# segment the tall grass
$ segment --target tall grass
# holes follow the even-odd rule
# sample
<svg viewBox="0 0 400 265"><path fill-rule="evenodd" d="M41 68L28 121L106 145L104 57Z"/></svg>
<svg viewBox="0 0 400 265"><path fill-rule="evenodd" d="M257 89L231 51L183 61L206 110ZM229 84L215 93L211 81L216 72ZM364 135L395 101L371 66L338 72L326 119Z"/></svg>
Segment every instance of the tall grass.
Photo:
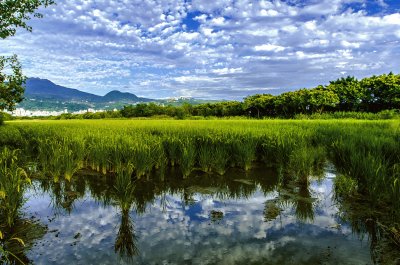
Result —
<svg viewBox="0 0 400 265"><path fill-rule="evenodd" d="M12 227L15 221L24 202L23 194L26 186L30 181L25 171L17 164L18 156L18 151L7 149L9 148L4 148L0 153L0 215L8 227Z"/></svg>
<svg viewBox="0 0 400 265"><path fill-rule="evenodd" d="M400 156L400 122L396 120L380 121L362 121L361 120L272 120L268 121L252 120L189 120L177 121L137 120L133 121L121 120L94 121L88 120L27 122L23 121L8 122L5 126L0 127L0 132L6 137L0 137L0 146L17 147L24 151L24 157L38 164L38 168L47 175L57 178L63 177L70 180L79 169L90 168L104 174L116 172L127 164L132 164L132 173L138 178L150 175L154 170L163 171L170 165L177 168L184 177L189 177L194 170L224 174L229 167L238 167L248 171L257 162L262 162L273 167L282 169L284 174L300 182L307 182L309 175L318 175L326 156L333 162L340 173L356 180L359 191L377 200L391 201L393 205L399 201L400 176L399 172Z"/></svg>

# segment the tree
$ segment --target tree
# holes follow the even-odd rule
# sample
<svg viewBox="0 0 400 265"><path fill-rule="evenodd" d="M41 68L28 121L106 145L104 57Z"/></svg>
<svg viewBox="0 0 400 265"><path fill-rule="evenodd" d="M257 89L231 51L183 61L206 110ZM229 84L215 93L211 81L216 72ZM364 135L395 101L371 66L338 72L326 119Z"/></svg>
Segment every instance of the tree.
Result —
<svg viewBox="0 0 400 265"><path fill-rule="evenodd" d="M244 108L246 108L250 113L250 115L254 116L256 115L258 119L259 117L265 115L272 116L276 113L274 108L275 102L276 97L270 94L257 94L255 95L246 97L244 100Z"/></svg>
<svg viewBox="0 0 400 265"><path fill-rule="evenodd" d="M310 91L310 97L309 102L312 112L317 112L321 114L324 110L325 108L329 107L334 108L340 101L340 100L337 94L336 94L332 91L324 89L320 86Z"/></svg>
<svg viewBox="0 0 400 265"><path fill-rule="evenodd" d="M362 79L360 82L365 91L368 105L370 111L377 112L386 109L400 109L400 75L396 75L390 72L388 75L385 74Z"/></svg>
<svg viewBox="0 0 400 265"><path fill-rule="evenodd" d="M32 32L32 27L27 24L27 21L31 19L32 16L40 18L44 16L36 10L41 6L48 6L54 4L54 0L0 0L0 38L4 39L11 36L15 35L17 28L22 28Z"/></svg>
<svg viewBox="0 0 400 265"><path fill-rule="evenodd" d="M18 28L22 28L32 32L32 28L26 23L33 17L42 17L41 13L37 12L37 9L41 6L47 6L55 3L53 0L0 0L0 38L3 39L15 35ZM0 111L5 109L8 110L13 110L16 103L23 101L25 78L22 73L21 66L16 55L12 56L0 56Z"/></svg>
<svg viewBox="0 0 400 265"><path fill-rule="evenodd" d="M326 90L332 91L339 97L339 101L337 106L338 110L343 111L357 111L361 110L361 106L364 104L365 106L366 98L365 89L361 85L359 81L355 77L347 76L349 77L337 79L336 81L331 81L329 85L326 88Z"/></svg>
<svg viewBox="0 0 400 265"><path fill-rule="evenodd" d="M12 110L15 104L22 101L23 97L24 89L21 84L25 83L25 77L22 75L21 66L17 59L16 55L9 57L0 56L0 110ZM7 74L3 72L5 70L11 71L11 74Z"/></svg>

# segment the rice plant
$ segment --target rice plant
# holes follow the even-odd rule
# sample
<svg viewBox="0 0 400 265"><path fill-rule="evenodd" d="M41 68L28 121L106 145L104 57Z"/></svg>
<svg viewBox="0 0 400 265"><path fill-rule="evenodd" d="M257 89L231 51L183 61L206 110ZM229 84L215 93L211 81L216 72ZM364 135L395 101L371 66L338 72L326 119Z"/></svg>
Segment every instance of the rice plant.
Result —
<svg viewBox="0 0 400 265"><path fill-rule="evenodd" d="M155 120L111 120L103 121L87 120L30 122L26 121L13 121L0 128L0 147L17 147L24 151L22 158L27 162L36 162L39 171L56 179L62 177L72 180L78 169L90 168L103 174L114 173L129 163L133 165L133 171L138 178L149 175L154 171L164 171L167 167L178 165L184 177L188 177L194 169L224 174L229 167L238 167L248 170L252 168L255 162L262 162L274 168L281 168L284 178L293 177L306 183L308 175L319 175L326 156L333 162L340 173L353 178L357 181L357 188L377 200L399 201L399 179L398 166L400 159L400 122L395 120L379 121L345 120L272 120L268 121L254 120L171 120L162 122Z"/></svg>
<svg viewBox="0 0 400 265"><path fill-rule="evenodd" d="M246 135L242 137L234 137L237 139L232 139L231 150L233 156L233 160L236 165L248 171L251 167L253 162L256 158L256 154L257 140L249 135Z"/></svg>
<svg viewBox="0 0 400 265"><path fill-rule="evenodd" d="M194 142L187 138L182 140L181 139L179 148L180 154L179 159L179 163L182 174L184 177L188 177L194 168L194 166L196 162L196 148Z"/></svg>
<svg viewBox="0 0 400 265"><path fill-rule="evenodd" d="M8 148L4 148L0 153L0 215L7 225L8 227L12 227L16 218L19 214L19 212L24 203L23 195L26 185L30 183L30 179L28 177L25 171L17 164L18 158L18 151L14 150L9 150Z"/></svg>

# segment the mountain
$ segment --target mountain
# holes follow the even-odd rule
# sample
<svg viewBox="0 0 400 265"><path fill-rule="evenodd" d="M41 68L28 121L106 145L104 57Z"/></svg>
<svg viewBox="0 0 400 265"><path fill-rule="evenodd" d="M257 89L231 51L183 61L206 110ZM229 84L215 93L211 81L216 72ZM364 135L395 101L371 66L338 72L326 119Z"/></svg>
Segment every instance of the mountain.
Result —
<svg viewBox="0 0 400 265"><path fill-rule="evenodd" d="M110 92L104 96L100 96L93 94L74 89L69 88L54 84L54 83L46 79L33 78L29 78L26 83L25 92L25 97L30 99L47 100L72 101L98 103L116 102L131 103L140 102L144 102L153 101L150 99L137 97L135 94L129 93L125 93L115 90Z"/></svg>
<svg viewBox="0 0 400 265"><path fill-rule="evenodd" d="M45 79L34 78L30 78L26 80L25 92L25 96L29 98L44 99L64 100L85 101L99 102L103 97L96 95L65 87L57 85L50 81Z"/></svg>
<svg viewBox="0 0 400 265"><path fill-rule="evenodd" d="M126 105L142 102L151 102L156 100L138 97L131 93L122 92L115 90L110 92L104 96L101 96L65 87L55 84L47 79L29 78L26 83L25 90L25 100L17 105L18 107L30 110L62 111L68 108L68 111L76 111L88 109L90 108L97 109L111 110L115 108L119 109Z"/></svg>
<svg viewBox="0 0 400 265"><path fill-rule="evenodd" d="M129 93L125 93L115 90L108 93L103 97L103 101L112 102L118 102L116 101L123 102L131 101L129 102L135 101L133 102L141 101L140 98L133 94Z"/></svg>

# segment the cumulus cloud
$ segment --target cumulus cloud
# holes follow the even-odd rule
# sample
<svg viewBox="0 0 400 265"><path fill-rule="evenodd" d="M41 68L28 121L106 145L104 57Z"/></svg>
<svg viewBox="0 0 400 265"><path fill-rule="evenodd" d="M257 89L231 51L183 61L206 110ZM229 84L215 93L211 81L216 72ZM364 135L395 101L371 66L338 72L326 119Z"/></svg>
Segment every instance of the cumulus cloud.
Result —
<svg viewBox="0 0 400 265"><path fill-rule="evenodd" d="M56 5L43 10L45 18L32 20L33 33L19 31L17 36L1 41L0 54L19 53L26 75L50 79L59 84L99 94L104 94L114 89L136 93L141 96L160 98L171 96L190 96L208 98L240 99L252 93L278 92L323 84L342 76L343 72L360 78L373 74L378 74L397 70L400 50L400 4L384 1L349 0L259 1L244 0L240 1L227 0L205 1L196 0L126 1L60 0Z"/></svg>

